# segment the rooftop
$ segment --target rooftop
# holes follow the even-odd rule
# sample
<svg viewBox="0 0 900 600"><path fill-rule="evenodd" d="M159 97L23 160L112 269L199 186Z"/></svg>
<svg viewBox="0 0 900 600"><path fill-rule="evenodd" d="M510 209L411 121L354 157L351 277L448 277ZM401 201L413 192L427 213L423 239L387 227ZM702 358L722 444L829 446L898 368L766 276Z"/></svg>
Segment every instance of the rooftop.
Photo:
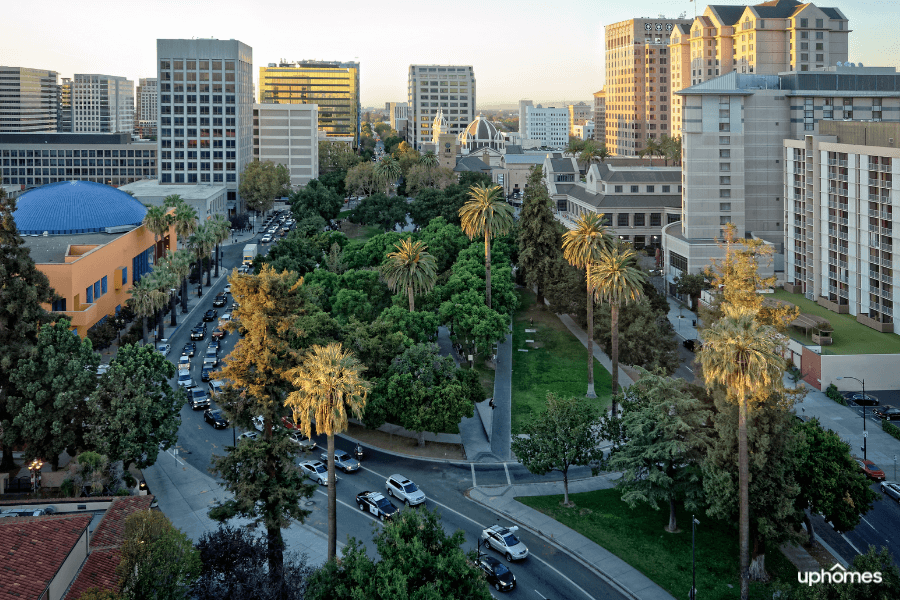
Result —
<svg viewBox="0 0 900 600"><path fill-rule="evenodd" d="M222 184L190 184L186 185L162 184L157 179L143 179L119 187L118 189L124 192L131 192L138 198L147 196L160 197L166 197L172 195L178 195L184 200L205 200L226 192L226 186ZM271 105L275 106L294 106L292 105Z"/></svg>
<svg viewBox="0 0 900 600"><path fill-rule="evenodd" d="M17 206L13 216L17 228L23 234L42 234L57 235L102 232L112 227L141 225L147 210L142 204L124 192L104 184L86 181L65 181L47 185L28 191L18 199Z"/></svg>
<svg viewBox="0 0 900 600"><path fill-rule="evenodd" d="M565 184L555 183L557 193L566 195L584 202L600 210L630 208L677 208L681 206L681 194L626 194L622 195L595 193L578 184Z"/></svg>
<svg viewBox="0 0 900 600"><path fill-rule="evenodd" d="M70 245L103 245L112 242L124 233L109 234L105 233L90 233L88 234L78 234L47 236L30 235L24 237L25 245L30 251L31 258L36 263L63 263L68 249Z"/></svg>

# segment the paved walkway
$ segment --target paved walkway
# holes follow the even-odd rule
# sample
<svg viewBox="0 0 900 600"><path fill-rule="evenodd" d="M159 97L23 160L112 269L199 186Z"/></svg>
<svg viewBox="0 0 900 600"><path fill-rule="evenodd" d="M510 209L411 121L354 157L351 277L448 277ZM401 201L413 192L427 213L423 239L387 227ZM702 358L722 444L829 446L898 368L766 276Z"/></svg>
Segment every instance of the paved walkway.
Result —
<svg viewBox="0 0 900 600"><path fill-rule="evenodd" d="M502 461L509 460L511 455L511 381L512 359L512 333L508 333L504 341L498 344L497 352L493 402L495 407L492 412L491 419L491 452Z"/></svg>
<svg viewBox="0 0 900 600"><path fill-rule="evenodd" d="M669 305L669 311L667 316L674 329L677 336L682 340L691 339L699 339L699 335L696 324L697 315L689 310L688 306L671 297L667 297Z"/></svg>

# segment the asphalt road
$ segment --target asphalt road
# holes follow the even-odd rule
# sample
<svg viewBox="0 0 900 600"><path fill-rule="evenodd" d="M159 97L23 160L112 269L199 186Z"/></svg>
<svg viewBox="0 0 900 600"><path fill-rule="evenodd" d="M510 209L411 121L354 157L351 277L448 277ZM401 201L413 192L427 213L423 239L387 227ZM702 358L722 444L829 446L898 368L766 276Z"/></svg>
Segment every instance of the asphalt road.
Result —
<svg viewBox="0 0 900 600"><path fill-rule="evenodd" d="M465 534L464 549L475 549L482 528L495 524L508 524L491 511L467 499L464 491L475 485L492 485L561 479L559 475L543 477L534 476L517 463L473 465L462 463L440 463L393 456L368 448L362 470L349 474L338 474L338 539L345 542L349 535L361 539L374 557L375 549L371 539L372 530L382 525L372 517L360 511L354 502L356 494L365 490L384 491L385 478L398 472L414 480L428 496L427 507L440 510L444 527L449 531L462 530ZM517 578L517 587L509 596L535 599L621 599L622 595L580 564L539 538L520 530L519 536L529 549L531 555L519 563L510 564L492 550L487 552L508 565ZM193 411L188 405L181 410L182 421L178 442L179 458L204 471L208 471L212 454L222 454L240 432L231 429L217 430L203 420L203 410ZM187 323L168 339L172 349L169 359L177 363L182 348L189 340L190 329L212 305L213 298L225 288L226 280L220 279L210 288L204 288L203 299L186 315L178 315L179 321ZM308 524L327 534L326 489L320 488L314 496ZM197 385L208 385L200 380L200 367L209 341L208 337L197 343L197 350L191 362L191 372ZM232 268L240 263L241 243L225 247L223 264ZM239 337L231 332L222 341L219 357L225 360ZM298 456L298 461L316 457L325 445L324 436L316 436L315 440L319 447L314 453ZM354 447L349 440L338 438L336 447L349 451ZM579 469L569 474L571 478L590 476L589 469ZM269 247L260 245L260 252L266 252ZM214 322L208 325L209 333L214 329Z"/></svg>

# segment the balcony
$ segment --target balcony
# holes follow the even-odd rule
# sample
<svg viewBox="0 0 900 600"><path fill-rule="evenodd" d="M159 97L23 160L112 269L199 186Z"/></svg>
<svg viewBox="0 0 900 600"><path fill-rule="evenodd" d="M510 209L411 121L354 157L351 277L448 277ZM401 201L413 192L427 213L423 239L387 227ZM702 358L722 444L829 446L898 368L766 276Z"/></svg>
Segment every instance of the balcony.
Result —
<svg viewBox="0 0 900 600"><path fill-rule="evenodd" d="M868 185L877 187L881 185L881 182L877 179L869 178L868 181Z"/></svg>
<svg viewBox="0 0 900 600"><path fill-rule="evenodd" d="M858 322L879 332L893 332L893 324L890 318L892 315L892 309L886 308L881 311L886 316L887 320L885 321L881 321L864 314L857 315L857 322Z"/></svg>
<svg viewBox="0 0 900 600"><path fill-rule="evenodd" d="M880 230L881 235L892 236L892 229L889 227L881 227Z"/></svg>
<svg viewBox="0 0 900 600"><path fill-rule="evenodd" d="M887 164L883 163L880 165L882 173L883 172L891 172L892 168L892 164Z"/></svg>
<svg viewBox="0 0 900 600"><path fill-rule="evenodd" d="M885 299L888 300L892 300L892 292L886 288L885 288L881 290L880 296Z"/></svg>
<svg viewBox="0 0 900 600"><path fill-rule="evenodd" d="M878 171L880 166L878 163L875 163L869 162L867 166L868 166L868 170L873 171Z"/></svg>
<svg viewBox="0 0 900 600"><path fill-rule="evenodd" d="M884 283L888 285L892 285L892 276L887 275L883 273L880 276L880 280Z"/></svg>
<svg viewBox="0 0 900 600"><path fill-rule="evenodd" d="M892 259L885 258L881 258L880 261L880 266L888 268L892 268Z"/></svg>
<svg viewBox="0 0 900 600"><path fill-rule="evenodd" d="M836 159L828 159L827 163L829 167L830 166L838 166L838 162L840 162Z"/></svg>

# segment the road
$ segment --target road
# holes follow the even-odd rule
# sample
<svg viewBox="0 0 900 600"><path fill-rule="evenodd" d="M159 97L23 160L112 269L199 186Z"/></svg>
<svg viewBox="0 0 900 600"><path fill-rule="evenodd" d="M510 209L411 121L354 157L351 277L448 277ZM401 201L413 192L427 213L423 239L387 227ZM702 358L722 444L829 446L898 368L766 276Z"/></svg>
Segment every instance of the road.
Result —
<svg viewBox="0 0 900 600"><path fill-rule="evenodd" d="M465 533L464 549L475 549L482 528L498 523L508 524L491 511L467 499L464 492L475 485L493 485L561 479L557 476L538 477L529 473L518 463L496 464L441 463L398 457L368 448L361 472L339 475L338 488L338 539L344 541L351 535L363 541L374 557L375 551L371 538L373 527L381 527L376 520L358 509L355 504L355 494L365 490L383 491L386 477L398 472L414 480L428 496L427 507L440 510L444 527L450 532L460 529ZM622 595L591 572L559 550L527 532L519 531L520 536L532 554L522 562L508 565L517 578L517 588L509 594L514 597L535 599L622 599ZM202 471L208 471L212 454L222 454L240 431L214 429L203 420L203 410L194 411L186 405L181 412L182 421L178 443L179 457ZM189 340L190 326L201 320L203 312L211 308L214 297L225 288L225 279L220 279L204 291L203 298L187 315L178 315L186 324L168 339L172 349L170 360L177 362L181 349ZM327 534L326 491L321 487L313 497L312 513L306 523ZM191 362L191 371L197 385L207 385L200 382L200 365L209 341L209 337L197 343L197 350ZM233 267L240 263L242 243L225 247L224 266ZM222 341L219 355L225 359L239 338L236 333L230 333ZM337 448L351 451L354 443L338 437ZM571 471L570 478L590 476L589 469ZM319 446L315 458L325 445L324 436L316 436L315 440ZM487 551L498 559L507 561L492 551ZM260 245L263 254L270 247Z"/></svg>

